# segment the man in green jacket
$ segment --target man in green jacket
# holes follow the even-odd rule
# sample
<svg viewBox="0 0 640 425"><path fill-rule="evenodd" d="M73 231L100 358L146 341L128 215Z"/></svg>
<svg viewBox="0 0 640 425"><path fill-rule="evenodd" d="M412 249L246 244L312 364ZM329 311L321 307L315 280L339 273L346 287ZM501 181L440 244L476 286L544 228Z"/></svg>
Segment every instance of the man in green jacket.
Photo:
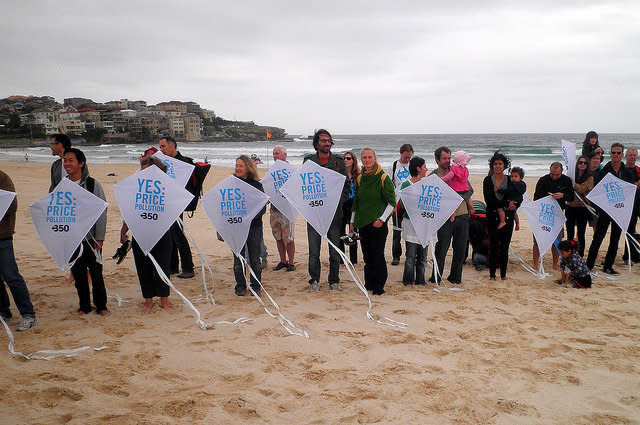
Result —
<svg viewBox="0 0 640 425"><path fill-rule="evenodd" d="M344 160L341 155L332 154L331 149L333 142L331 134L326 129L319 129L314 135L313 146L317 153L305 156L304 162L311 160L319 165L330 169L346 176L346 169ZM320 253L321 237L311 225L307 223L308 242L309 258L308 263L310 292L318 292L321 269L320 260ZM342 204L346 199L348 189L346 183L342 190L341 196L332 221L327 234L329 240L338 247L341 232ZM329 246L329 271L328 282L332 290L341 290L339 283L339 274L340 256L336 250Z"/></svg>

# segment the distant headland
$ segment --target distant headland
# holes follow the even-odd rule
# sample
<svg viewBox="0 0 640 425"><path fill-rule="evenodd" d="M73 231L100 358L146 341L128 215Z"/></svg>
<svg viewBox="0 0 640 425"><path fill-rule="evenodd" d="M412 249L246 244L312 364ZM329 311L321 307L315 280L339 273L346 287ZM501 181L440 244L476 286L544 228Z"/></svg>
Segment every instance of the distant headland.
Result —
<svg viewBox="0 0 640 425"><path fill-rule="evenodd" d="M213 110L202 108L198 103L191 101L171 101L161 102L155 105L148 105L146 101L123 99L99 103L87 98L65 98L61 105L52 96L25 96L15 95L0 100L0 147L11 147L47 143L50 136L56 133L64 133L75 139L88 144L99 144L146 143L155 142L161 135L169 135L182 142L241 142L266 140L268 131L272 141L291 141L284 129L273 126L260 126L251 121L233 121L217 116Z"/></svg>

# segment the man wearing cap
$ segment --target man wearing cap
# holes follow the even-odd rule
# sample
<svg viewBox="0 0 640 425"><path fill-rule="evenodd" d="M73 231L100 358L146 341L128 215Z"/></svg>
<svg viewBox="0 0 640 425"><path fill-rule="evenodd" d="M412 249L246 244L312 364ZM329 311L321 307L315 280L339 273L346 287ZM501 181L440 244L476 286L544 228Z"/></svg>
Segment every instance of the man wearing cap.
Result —
<svg viewBox="0 0 640 425"><path fill-rule="evenodd" d="M311 160L319 165L330 169L346 176L346 169L344 160L341 155L332 154L331 149L333 142L331 134L326 129L319 129L314 135L313 146L317 153L305 156L304 162ZM310 277L309 283L311 292L319 292L319 282L321 270L320 259L320 247L322 238L311 225L307 223L309 257L308 266ZM345 184L341 189L341 196L332 221L327 234L328 239L336 246L338 246L341 233L342 205L347 196L348 187ZM336 250L329 246L329 275L328 279L331 290L341 290L339 283L339 274L340 256Z"/></svg>

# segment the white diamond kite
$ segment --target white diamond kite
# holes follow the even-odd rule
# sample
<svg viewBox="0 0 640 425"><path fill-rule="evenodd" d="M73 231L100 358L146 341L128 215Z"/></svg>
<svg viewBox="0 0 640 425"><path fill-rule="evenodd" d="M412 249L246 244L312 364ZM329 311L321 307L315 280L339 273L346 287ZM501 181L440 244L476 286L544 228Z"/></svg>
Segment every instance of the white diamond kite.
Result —
<svg viewBox="0 0 640 425"><path fill-rule="evenodd" d="M265 192L269 197L270 202L291 222L295 223L298 215L297 211L285 197L281 194L280 189L286 182L296 171L296 167L290 163L279 160L276 160L269 171L261 181Z"/></svg>
<svg viewBox="0 0 640 425"><path fill-rule="evenodd" d="M620 179L610 173L607 174L589 193L586 198L597 205L609 215L624 232L628 229L629 224L633 210L634 201L636 194L636 186L633 184Z"/></svg>
<svg viewBox="0 0 640 425"><path fill-rule="evenodd" d="M418 237L425 248L442 225L450 218L463 200L449 185L436 175L431 175L405 188L400 191L400 197L407 212Z"/></svg>
<svg viewBox="0 0 640 425"><path fill-rule="evenodd" d="M68 266L71 257L100 216L104 213L108 205L106 202L67 178L63 178L53 191L33 203L29 208L34 226L43 244L60 269L64 271Z"/></svg>
<svg viewBox="0 0 640 425"><path fill-rule="evenodd" d="M156 166L153 165L145 169L139 171L114 186L115 195L123 218L145 255L151 250L184 210L194 196L176 183Z"/></svg>
<svg viewBox="0 0 640 425"><path fill-rule="evenodd" d="M253 219L267 203L268 199L267 195L249 184L234 176L229 176L204 195L201 202L209 219L217 231L235 254L239 256L248 236L251 223Z"/></svg>
<svg viewBox="0 0 640 425"><path fill-rule="evenodd" d="M576 144L563 140L562 141L562 152L564 165L566 169L566 175L570 177L572 182L576 181L575 180L576 156Z"/></svg>
<svg viewBox="0 0 640 425"><path fill-rule="evenodd" d="M312 161L308 161L296 169L294 173L279 190L316 231L322 236L326 237L344 188L345 176L330 169L320 166Z"/></svg>
<svg viewBox="0 0 640 425"><path fill-rule="evenodd" d="M0 189L0 222L4 217L4 216L11 205L17 193L13 192L7 191Z"/></svg>
<svg viewBox="0 0 640 425"><path fill-rule="evenodd" d="M195 166L191 164L163 154L161 151L157 151L153 156L161 160L167 167L166 174L174 180L179 187L185 188L195 168Z"/></svg>
<svg viewBox="0 0 640 425"><path fill-rule="evenodd" d="M566 219L558 202L550 195L545 197L522 205L517 211L524 213L529 223L540 252L541 257L551 246L564 226Z"/></svg>

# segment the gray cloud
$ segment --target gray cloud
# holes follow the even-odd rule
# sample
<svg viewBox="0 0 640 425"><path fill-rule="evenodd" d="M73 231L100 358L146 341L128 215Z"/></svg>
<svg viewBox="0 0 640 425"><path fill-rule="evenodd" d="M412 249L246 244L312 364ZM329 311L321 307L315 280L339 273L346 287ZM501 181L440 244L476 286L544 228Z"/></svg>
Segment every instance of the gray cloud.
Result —
<svg viewBox="0 0 640 425"><path fill-rule="evenodd" d="M171 99L194 100L228 118L247 119L285 127L291 132L308 132L323 125L337 133L533 131L584 131L585 127L606 131L640 131L638 116L640 108L640 30L640 7L633 2L529 2L525 3L456 1L440 2L296 2L113 2L6 2L0 7L5 17L11 17L0 30L0 48L5 53L0 82L0 95L27 94L89 97L101 101L125 97L155 102Z"/></svg>

